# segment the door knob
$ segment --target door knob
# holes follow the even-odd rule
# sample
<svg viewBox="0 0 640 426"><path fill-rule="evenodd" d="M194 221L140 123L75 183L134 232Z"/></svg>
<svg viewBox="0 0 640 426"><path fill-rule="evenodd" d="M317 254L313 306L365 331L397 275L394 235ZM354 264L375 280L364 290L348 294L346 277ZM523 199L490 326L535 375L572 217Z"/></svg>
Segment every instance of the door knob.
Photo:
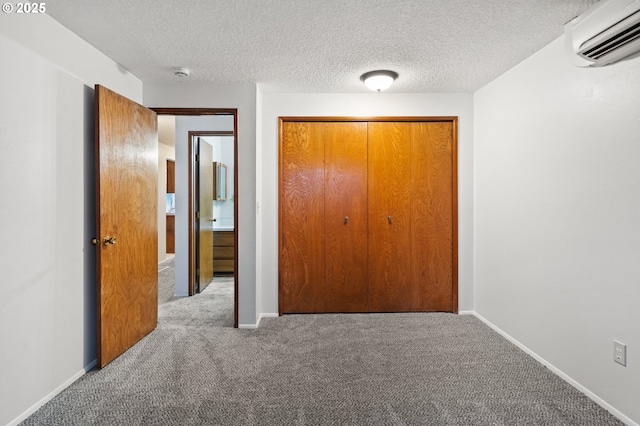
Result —
<svg viewBox="0 0 640 426"><path fill-rule="evenodd" d="M115 245L116 243L116 237L114 236L111 237L107 236L105 238L104 236L103 242L105 246L108 245Z"/></svg>
<svg viewBox="0 0 640 426"><path fill-rule="evenodd" d="M344 218L344 222L343 222L345 225L348 224L349 218L350 217L346 216Z"/></svg>

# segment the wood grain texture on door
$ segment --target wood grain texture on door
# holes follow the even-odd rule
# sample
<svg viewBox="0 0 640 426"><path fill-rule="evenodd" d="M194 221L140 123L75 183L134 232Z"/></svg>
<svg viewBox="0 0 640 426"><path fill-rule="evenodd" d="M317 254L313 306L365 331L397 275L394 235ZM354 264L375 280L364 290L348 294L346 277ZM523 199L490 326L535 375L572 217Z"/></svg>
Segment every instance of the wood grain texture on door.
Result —
<svg viewBox="0 0 640 426"><path fill-rule="evenodd" d="M325 154L325 217L324 224L325 246L325 312L368 312L368 287L367 204L367 122L341 123L316 123L321 130L320 136L324 144Z"/></svg>
<svg viewBox="0 0 640 426"><path fill-rule="evenodd" d="M411 173L411 152L410 123L398 122L370 122L368 126L368 198L369 232L368 236L369 256L369 272L368 276L369 288L369 312L395 312L410 311L412 307L411 258Z"/></svg>
<svg viewBox="0 0 640 426"><path fill-rule="evenodd" d="M324 168L324 142L322 138L323 123L295 122L284 122L281 127L280 166L280 263L279 273L281 313L306 312L323 312L325 304L324 299L325 264L324 253L324 200L325 195Z"/></svg>
<svg viewBox="0 0 640 426"><path fill-rule="evenodd" d="M457 312L457 119L453 117L396 117L363 120L356 118L287 117L280 121L280 176L279 257L280 313L327 312L415 312L436 311Z"/></svg>
<svg viewBox="0 0 640 426"><path fill-rule="evenodd" d="M175 253L175 215L166 215L166 253Z"/></svg>
<svg viewBox="0 0 640 426"><path fill-rule="evenodd" d="M203 291L209 284L213 278L214 272L214 253L213 209L214 185L213 147L202 138L199 138L198 145L199 152L198 169L199 209L199 260L198 265L199 271L198 282L199 292Z"/></svg>
<svg viewBox="0 0 640 426"><path fill-rule="evenodd" d="M411 155L411 262L412 302L411 311L453 311L453 286L454 256L454 178L453 127L451 122L426 122L424 123L410 123Z"/></svg>
<svg viewBox="0 0 640 426"><path fill-rule="evenodd" d="M167 159L166 162L167 177L166 182L166 193L175 193L175 162L176 161Z"/></svg>
<svg viewBox="0 0 640 426"><path fill-rule="evenodd" d="M157 229L158 157L156 113L102 86L96 85L95 91L96 170L97 256L97 366L103 367L133 345L157 326L157 292L158 234Z"/></svg>
<svg viewBox="0 0 640 426"><path fill-rule="evenodd" d="M226 275L233 274L235 270L235 231L214 231L214 275Z"/></svg>

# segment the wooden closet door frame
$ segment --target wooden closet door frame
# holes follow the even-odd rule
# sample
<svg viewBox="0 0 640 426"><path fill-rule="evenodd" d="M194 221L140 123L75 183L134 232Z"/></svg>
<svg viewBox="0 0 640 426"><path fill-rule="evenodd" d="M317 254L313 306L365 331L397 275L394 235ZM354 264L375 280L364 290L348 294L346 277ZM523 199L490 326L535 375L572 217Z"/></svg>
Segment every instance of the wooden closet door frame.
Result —
<svg viewBox="0 0 640 426"><path fill-rule="evenodd" d="M401 116L397 117L391 116L376 117L304 116L279 116L278 121L278 239L278 307L279 315L283 315L282 268L281 260L282 256L282 216L283 196L282 165L283 123L288 122L452 122L452 127L452 210L452 258L452 301L453 313L458 313L458 151L458 116Z"/></svg>

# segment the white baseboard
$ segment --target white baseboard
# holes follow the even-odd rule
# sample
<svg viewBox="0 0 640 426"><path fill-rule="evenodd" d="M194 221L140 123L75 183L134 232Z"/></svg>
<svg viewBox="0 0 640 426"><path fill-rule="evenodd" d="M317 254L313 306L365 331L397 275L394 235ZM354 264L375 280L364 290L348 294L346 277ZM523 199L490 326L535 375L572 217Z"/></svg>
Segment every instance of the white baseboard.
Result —
<svg viewBox="0 0 640 426"><path fill-rule="evenodd" d="M262 319L262 318L273 317L277 317L280 315L276 313L261 313L257 320L258 321L254 324L240 324L239 323L238 328L243 329L257 329Z"/></svg>
<svg viewBox="0 0 640 426"><path fill-rule="evenodd" d="M25 420L45 404L51 400L69 386L89 371L94 368L97 363L97 360L93 360L81 370L76 373L32 406L16 418L7 424L7 426L15 426Z"/></svg>
<svg viewBox="0 0 640 426"><path fill-rule="evenodd" d="M255 324L238 324L238 329L256 329L258 328L258 324L257 323Z"/></svg>
<svg viewBox="0 0 640 426"><path fill-rule="evenodd" d="M495 325L481 315L474 311L462 311L458 314L465 315L473 315L526 353L545 366L551 371L609 412L614 416L624 423L629 426L640 426L640 425L625 415L572 378L517 340Z"/></svg>

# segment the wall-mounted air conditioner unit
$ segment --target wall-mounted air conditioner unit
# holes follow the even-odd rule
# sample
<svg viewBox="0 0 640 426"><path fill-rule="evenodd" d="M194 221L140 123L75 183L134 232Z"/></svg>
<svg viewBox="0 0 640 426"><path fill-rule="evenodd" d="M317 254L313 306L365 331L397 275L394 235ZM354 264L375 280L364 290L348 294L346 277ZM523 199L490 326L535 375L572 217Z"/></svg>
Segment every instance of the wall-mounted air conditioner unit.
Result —
<svg viewBox="0 0 640 426"><path fill-rule="evenodd" d="M607 65L632 56L637 56L640 52L640 0L602 0L584 13L565 24L565 45L574 65L584 67L591 66L593 67Z"/></svg>

